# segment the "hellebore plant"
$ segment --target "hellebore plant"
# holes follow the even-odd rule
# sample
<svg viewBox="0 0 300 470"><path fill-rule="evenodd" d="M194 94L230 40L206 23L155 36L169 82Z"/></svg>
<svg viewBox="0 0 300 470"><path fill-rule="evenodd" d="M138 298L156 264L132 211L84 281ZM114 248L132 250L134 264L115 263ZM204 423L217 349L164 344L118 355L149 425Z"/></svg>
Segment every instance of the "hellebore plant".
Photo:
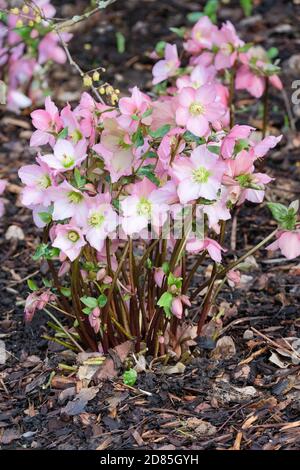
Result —
<svg viewBox="0 0 300 470"><path fill-rule="evenodd" d="M31 3L24 3L22 8L16 7L9 9L11 1L0 0L0 80L7 86L7 109L17 112L34 104L40 102L44 92L48 90L45 75L46 66L52 62L63 64L67 58L64 50L59 44L60 38L51 28L48 21L44 21L43 17L51 20L55 14L56 10L49 0L36 0ZM68 33L62 33L63 40L67 43L72 36ZM40 123L41 127L45 126L45 117Z"/></svg>
<svg viewBox="0 0 300 470"><path fill-rule="evenodd" d="M47 259L51 279L44 279L45 286L40 289L31 281L33 292L25 303L26 318L30 321L36 309L50 306L64 314L72 322L64 343L104 352L128 339L134 342L136 351L146 348L154 356L170 351L170 337L179 342L188 320L193 301L199 304L197 295L202 293L202 302L198 307L198 335L216 301L216 295L227 278L232 283L239 282L238 264L276 238L269 246L270 250L280 249L286 257L291 258L300 254L300 233L297 223L298 204L293 203L288 207L274 203L268 204L279 226L241 257L226 262L226 224L235 209L246 201L257 204L263 201L266 185L273 179L257 170L257 164L282 138L269 136L262 139L252 126L233 124L233 97L234 85L241 89L241 76L247 72L248 81L267 74L277 87L280 80L265 69L265 62L255 62L249 48L239 39L232 24L228 22L219 29L206 17L202 17L185 38L183 60L179 62L176 45L167 44L153 70L154 80L159 97L152 99L134 86L131 96L121 98L117 107L96 102L86 91L75 110L67 104L60 112L50 98L46 98L45 109L32 112L32 121L36 130L31 137L31 145L41 147L34 164L20 168L19 175L25 185L22 195L23 204L31 209L37 226L43 228L42 242L37 249L33 259ZM193 278L197 272L203 274L202 282L195 285ZM204 270L210 263L209 277L205 279ZM255 95L262 94L253 87L246 87Z"/></svg>

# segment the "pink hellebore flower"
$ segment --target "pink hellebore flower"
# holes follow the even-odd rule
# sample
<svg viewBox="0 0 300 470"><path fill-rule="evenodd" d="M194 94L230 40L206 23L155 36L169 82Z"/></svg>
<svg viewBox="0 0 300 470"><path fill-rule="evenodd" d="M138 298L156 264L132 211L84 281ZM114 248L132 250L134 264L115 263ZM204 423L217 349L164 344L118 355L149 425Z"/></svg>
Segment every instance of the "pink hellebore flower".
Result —
<svg viewBox="0 0 300 470"><path fill-rule="evenodd" d="M38 146L47 144L49 143L52 147L55 142L55 137L50 133L58 133L62 128L62 122L59 116L58 108L56 106L53 102L50 97L46 97L45 102L45 110L36 110L31 113L32 122L33 126L37 129L32 135L30 141L30 146Z"/></svg>
<svg viewBox="0 0 300 470"><path fill-rule="evenodd" d="M119 108L122 115L118 118L118 122L121 127L128 131L135 132L140 122L145 125L150 125L152 121L151 112L151 99L147 95L143 93L135 86L132 91L132 97L124 97L120 99L119 104ZM147 111L151 113L148 115Z"/></svg>
<svg viewBox="0 0 300 470"><path fill-rule="evenodd" d="M64 181L58 186L56 186L51 189L51 199L54 203L53 214L52 216L53 220L64 220L72 217L74 221L78 226L82 227L84 223L86 217L87 205L87 196L66 181Z"/></svg>
<svg viewBox="0 0 300 470"><path fill-rule="evenodd" d="M132 168L134 164L135 158L133 151L132 144L129 135L120 127L115 119L110 118L104 120L104 129L101 135L101 141L93 147L94 151L104 158L106 170L110 173L111 181L114 183L118 181L122 176L126 176L132 173Z"/></svg>
<svg viewBox="0 0 300 470"><path fill-rule="evenodd" d="M55 227L55 234L56 236L51 246L58 248L73 262L80 254L82 247L86 245L83 235L80 229L70 224L64 225L60 224Z"/></svg>
<svg viewBox="0 0 300 470"><path fill-rule="evenodd" d="M113 209L109 200L104 202L102 194L92 199L87 214L87 219L85 223L84 230L85 236L90 245L100 252L103 249L105 240L108 237L113 233L117 226L117 214Z"/></svg>
<svg viewBox="0 0 300 470"><path fill-rule="evenodd" d="M190 240L186 243L186 247L187 251L192 253L194 254L207 250L210 256L215 262L220 263L222 258L222 253L220 252L225 251L218 242L214 240L209 238L205 238L204 240L200 240L200 239L195 238Z"/></svg>
<svg viewBox="0 0 300 470"><path fill-rule="evenodd" d="M235 144L239 139L244 139L248 138L251 132L255 130L253 127L245 125L235 125L230 131L224 138L221 145L221 154L223 158L228 159L226 158L231 158L233 155Z"/></svg>
<svg viewBox="0 0 300 470"><path fill-rule="evenodd" d="M207 16L202 16L197 22L191 30L190 37L184 45L184 48L191 54L196 55L200 53L204 49L211 49L213 44L213 35L218 29L211 21Z"/></svg>
<svg viewBox="0 0 300 470"><path fill-rule="evenodd" d="M182 157L178 158L172 165L172 174L178 179L179 183L177 189L178 195L181 203L185 204L201 197L210 200L217 199L219 189L221 188L221 182L225 169L224 163L219 159L217 155L209 151L206 145L200 145L192 151L190 158Z"/></svg>
<svg viewBox="0 0 300 470"><path fill-rule="evenodd" d="M243 46L244 42L240 40L238 36L234 27L230 21L228 21L222 25L221 29L213 33L212 37L214 45L218 47L219 49L215 57L215 61L214 63L217 70L227 69L232 67L236 61L238 52L237 51L238 48Z"/></svg>
<svg viewBox="0 0 300 470"><path fill-rule="evenodd" d="M179 105L176 112L176 122L178 125L186 127L188 131L199 137L204 136L209 130L209 123L216 121L224 115L225 110L221 103L216 103L217 94L215 85L205 85L196 90L193 88L183 88L178 95Z"/></svg>
<svg viewBox="0 0 300 470"><path fill-rule="evenodd" d="M26 185L22 192L22 204L28 207L28 206L41 204L47 207L51 202L51 195L49 189L52 184L51 172L49 168L45 163L41 162L41 165L26 165L20 168L18 172L19 178L21 179L22 183Z"/></svg>
<svg viewBox="0 0 300 470"><path fill-rule="evenodd" d="M153 84L155 85L175 75L180 65L180 62L178 58L177 46L167 43L165 49L164 55L164 59L157 62L154 66L152 70L153 76Z"/></svg>
<svg viewBox="0 0 300 470"><path fill-rule="evenodd" d="M75 146L67 140L63 139L59 139L56 143L53 148L53 154L48 154L40 157L40 160L47 164L51 168L60 172L65 172L70 170L81 164L85 159L87 155L87 143L84 138L78 142Z"/></svg>
<svg viewBox="0 0 300 470"><path fill-rule="evenodd" d="M169 208L168 204L162 201L162 196L157 188L148 178L144 178L142 181L133 185L132 193L121 202L121 208L124 216L122 222L123 231L128 235L132 235L140 232L148 226L150 221L155 229L163 225L167 217L167 213Z"/></svg>
<svg viewBox="0 0 300 470"><path fill-rule="evenodd" d="M277 240L271 244L265 248L272 251L279 249L284 256L288 259L292 259L298 257L300 254L300 230L295 230L293 231L281 231L277 233Z"/></svg>

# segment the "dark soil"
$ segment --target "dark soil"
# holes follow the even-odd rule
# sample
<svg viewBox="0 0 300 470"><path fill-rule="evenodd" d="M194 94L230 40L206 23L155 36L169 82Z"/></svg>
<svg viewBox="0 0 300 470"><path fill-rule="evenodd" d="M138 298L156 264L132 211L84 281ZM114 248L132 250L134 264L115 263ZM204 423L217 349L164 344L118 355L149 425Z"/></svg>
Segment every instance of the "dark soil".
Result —
<svg viewBox="0 0 300 470"><path fill-rule="evenodd" d="M9 180L5 215L0 221L0 310L0 341L4 342L7 353L7 363L0 365L0 449L38 448L47 449L122 449L134 448L161 449L300 449L300 387L298 359L290 347L299 336L300 318L299 259L288 262L276 254L263 251L256 257L257 265L247 272L242 288L233 290L228 287L223 290L219 299L225 310L221 334L232 338L236 350L225 349L220 355L214 348L214 343L202 338L194 348L194 359L186 367L184 373L168 375L159 363L153 363L146 373L140 373L135 388L125 387L121 378L97 384L85 404L68 405L83 385L70 371L63 373L59 363L74 365L75 358L41 337L48 330L44 313L38 313L30 325L24 326L23 303L28 292L26 278L39 269L31 257L41 235L33 225L29 211L21 207L18 197L20 188L17 171L20 166L33 161L34 151L29 148L28 141L32 131L28 117L6 113L1 115L0 140L1 176ZM147 56L158 40L175 40L168 27L187 25L186 13L198 10L201 2L169 0L152 1L131 0L126 2L118 1L106 11L81 28L72 45L72 53L85 70L100 64L108 68L106 78L123 92L135 83L146 90L150 88L152 62ZM300 138L300 111L291 104L292 82L300 76L300 7L291 1L256 1L252 17L245 19L236 1L222 8L219 17L220 21L229 19L235 24L243 39L269 47L277 46L282 64L286 97L277 92L271 92L270 121L273 134L285 134L280 148L273 152L268 161L268 172L277 179L267 192L267 198L284 202L299 198L300 162L299 158ZM238 233L233 228L227 241L228 259L235 243L240 253L270 231L269 213L266 207L255 208L250 205L237 215ZM77 101L82 84L73 70L67 66L62 68L56 67L51 78L56 101ZM260 128L261 124L260 110L245 94L236 105L239 112L246 103L249 110L239 113L239 119ZM81 11L85 2L59 2L62 16L70 16ZM4 235L11 224L20 227L25 235L23 240L6 240ZM126 50L122 55L117 52L115 34L119 30L126 38Z"/></svg>

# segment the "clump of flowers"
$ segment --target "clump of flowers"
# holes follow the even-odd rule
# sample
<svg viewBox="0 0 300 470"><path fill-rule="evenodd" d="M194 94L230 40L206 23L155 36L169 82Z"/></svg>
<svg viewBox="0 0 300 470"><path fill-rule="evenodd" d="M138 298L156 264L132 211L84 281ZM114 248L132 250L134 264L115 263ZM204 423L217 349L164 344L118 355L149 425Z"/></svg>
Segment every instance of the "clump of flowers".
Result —
<svg viewBox="0 0 300 470"><path fill-rule="evenodd" d="M48 20L54 17L56 10L49 0L36 0L22 6L10 8L10 1L0 0L0 78L5 84L7 88L7 109L17 112L41 100L43 92L47 91L47 84L44 71L49 63L54 62L61 64L66 61L66 53L60 45L60 38L52 29ZM70 33L60 33L67 43L71 37Z"/></svg>
<svg viewBox="0 0 300 470"><path fill-rule="evenodd" d="M73 319L69 335L80 340L85 347L106 352L110 348L128 339L134 341L136 350L146 347L152 355L164 354L171 343L164 338L177 338L186 323L193 301L198 305L197 294L202 293L202 302L198 309L198 331L199 335L216 298L222 280L227 277L233 283L239 283L239 275L235 268L247 257L248 253L230 262L226 260L226 225L235 208L247 201L258 203L263 201L266 186L273 179L257 169L257 163L280 141L281 136L268 136L264 138L251 126L234 124L233 93L235 72L246 66L243 58L247 47L238 37L232 24L228 22L218 28L207 17L203 17L186 36L182 63L178 58L177 47L168 43L153 71L158 97L152 98L134 87L130 96L121 98L117 106L99 103L85 92L74 110L68 104L60 111L48 97L44 109L32 112L34 131L30 145L40 147L34 164L22 167L18 173L25 186L22 195L23 204L32 210L36 226L43 228L43 241L33 257L48 260L51 279L47 279L41 291L35 289L26 306L27 319L31 319L35 310L50 305ZM250 250L252 254L275 237L276 241L269 246L270 251L279 248L288 259L299 254L300 240L295 202L288 208L275 203L270 208L279 226L257 245ZM193 287L193 276L198 271L203 274L203 282ZM212 264L209 278L205 278L202 267Z"/></svg>

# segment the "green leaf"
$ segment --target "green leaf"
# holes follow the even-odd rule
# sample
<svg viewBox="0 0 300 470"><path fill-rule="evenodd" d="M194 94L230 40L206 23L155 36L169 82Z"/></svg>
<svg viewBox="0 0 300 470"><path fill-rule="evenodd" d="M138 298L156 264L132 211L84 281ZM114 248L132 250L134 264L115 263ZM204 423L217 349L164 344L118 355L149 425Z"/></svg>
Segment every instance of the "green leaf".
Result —
<svg viewBox="0 0 300 470"><path fill-rule="evenodd" d="M39 216L44 223L49 224L52 220L52 215L50 213L46 212L41 212L37 214L39 215Z"/></svg>
<svg viewBox="0 0 300 470"><path fill-rule="evenodd" d="M196 23L200 18L204 16L204 13L200 12L190 12L192 13L188 13L187 16L188 21L192 23Z"/></svg>
<svg viewBox="0 0 300 470"><path fill-rule="evenodd" d="M166 124L162 126L161 127L154 131L149 131L150 136L154 138L154 139L158 139L164 137L169 131L171 127L169 124Z"/></svg>
<svg viewBox="0 0 300 470"><path fill-rule="evenodd" d="M240 0L240 4L242 8L245 15L246 16L251 16L252 11L253 7L252 0Z"/></svg>
<svg viewBox="0 0 300 470"><path fill-rule="evenodd" d="M137 174L140 176L144 176L146 177L152 182L158 186L159 185L159 181L155 174L154 173L154 165L148 164L150 165L146 165L138 169Z"/></svg>
<svg viewBox="0 0 300 470"><path fill-rule="evenodd" d="M138 374L137 375L137 371L131 368L123 374L123 380L124 384L130 386L134 386L136 382Z"/></svg>
<svg viewBox="0 0 300 470"><path fill-rule="evenodd" d="M182 38L184 37L186 30L186 28L184 27L176 28L178 27L170 27L169 29L179 37Z"/></svg>
<svg viewBox="0 0 300 470"><path fill-rule="evenodd" d="M88 307L92 309L97 307L98 306L98 302L96 298L87 296L84 296L80 298L81 302Z"/></svg>
<svg viewBox="0 0 300 470"><path fill-rule="evenodd" d="M124 35L120 32L116 32L116 40L117 50L119 54L123 54L125 51L126 43L126 39Z"/></svg>
<svg viewBox="0 0 300 470"><path fill-rule="evenodd" d="M271 60L277 57L279 53L279 52L278 48L274 47L272 47L268 49L267 54L269 59Z"/></svg>
<svg viewBox="0 0 300 470"><path fill-rule="evenodd" d="M160 298L157 303L157 305L163 308L167 318L170 318L172 314L171 313L171 306L173 298L172 294L169 292L164 292Z"/></svg>
<svg viewBox="0 0 300 470"><path fill-rule="evenodd" d="M163 57L164 55L165 48L166 46L166 42L164 41L160 41L156 44L155 51L159 57Z"/></svg>
<svg viewBox="0 0 300 470"><path fill-rule="evenodd" d="M78 189L82 188L85 184L85 178L82 177L78 168L75 168L74 171L74 178L76 186Z"/></svg>
<svg viewBox="0 0 300 470"><path fill-rule="evenodd" d="M62 287L60 290L61 293L66 297L71 297L71 290L70 288Z"/></svg>
<svg viewBox="0 0 300 470"><path fill-rule="evenodd" d="M248 51L253 45L253 43L246 43L246 44L238 48L239 52L248 52Z"/></svg>
<svg viewBox="0 0 300 470"><path fill-rule="evenodd" d="M220 149L220 147L218 146L212 145L208 145L207 147L209 151L217 155L219 155Z"/></svg>
<svg viewBox="0 0 300 470"><path fill-rule="evenodd" d="M210 18L213 23L216 23L217 21L217 14L219 3L219 1L217 0L208 0L208 1L205 6L204 10L204 14Z"/></svg>
<svg viewBox="0 0 300 470"><path fill-rule="evenodd" d="M27 282L27 284L30 290L33 291L37 291L38 289L38 287L36 283L32 279L28 279Z"/></svg>
<svg viewBox="0 0 300 470"><path fill-rule="evenodd" d="M52 281L50 281L50 280L46 278L42 278L43 285L48 288L52 287Z"/></svg>
<svg viewBox="0 0 300 470"><path fill-rule="evenodd" d="M170 271L170 267L168 262L164 262L162 265L162 269L164 273L164 274L168 275Z"/></svg>
<svg viewBox="0 0 300 470"><path fill-rule="evenodd" d="M101 308L105 306L107 302L107 296L104 294L102 294L98 297L97 302L99 307Z"/></svg>
<svg viewBox="0 0 300 470"><path fill-rule="evenodd" d="M48 245L46 244L42 244L38 246L35 253L32 257L35 261L43 258L46 259L51 259L58 256L60 252L60 251L58 248L54 247L48 247Z"/></svg>
<svg viewBox="0 0 300 470"><path fill-rule="evenodd" d="M276 221L281 222L287 214L288 213L288 209L282 204L269 202L267 205L271 212L273 216Z"/></svg>
<svg viewBox="0 0 300 470"><path fill-rule="evenodd" d="M139 147L143 145L144 143L144 139L141 126L139 127L136 132L132 135L132 141L135 147Z"/></svg>
<svg viewBox="0 0 300 470"><path fill-rule="evenodd" d="M63 129L58 133L57 138L60 139L65 139L68 135L68 127L67 127Z"/></svg>
<svg viewBox="0 0 300 470"><path fill-rule="evenodd" d="M27 40L25 39L30 39L30 35L32 30L32 28L28 26L24 26L20 27L17 27L12 30L17 33L22 39Z"/></svg>

